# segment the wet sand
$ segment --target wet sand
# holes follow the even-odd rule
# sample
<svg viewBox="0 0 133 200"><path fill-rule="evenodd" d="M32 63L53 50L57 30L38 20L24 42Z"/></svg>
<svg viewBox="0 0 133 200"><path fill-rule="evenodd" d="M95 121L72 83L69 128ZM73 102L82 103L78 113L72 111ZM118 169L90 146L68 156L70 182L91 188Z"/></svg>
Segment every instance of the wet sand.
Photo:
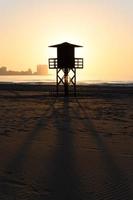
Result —
<svg viewBox="0 0 133 200"><path fill-rule="evenodd" d="M113 98L95 94L89 97L72 97L68 98L44 97L41 92L33 92L0 90L0 95L0 200L69 200L73 199L80 200L133 200L133 108L133 95L120 95Z"/></svg>

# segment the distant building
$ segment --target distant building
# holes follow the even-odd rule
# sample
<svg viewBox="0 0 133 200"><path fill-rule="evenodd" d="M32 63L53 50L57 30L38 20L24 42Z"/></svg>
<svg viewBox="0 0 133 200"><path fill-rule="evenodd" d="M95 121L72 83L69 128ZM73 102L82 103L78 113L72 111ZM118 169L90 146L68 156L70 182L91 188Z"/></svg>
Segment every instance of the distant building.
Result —
<svg viewBox="0 0 133 200"><path fill-rule="evenodd" d="M3 67L5 66L1 67L0 68L0 75L32 75L33 74L31 69L29 69L26 71L19 71L7 70L7 67Z"/></svg>
<svg viewBox="0 0 133 200"><path fill-rule="evenodd" d="M39 65L41 64L37 65L37 73L35 74L40 75L48 75L48 66L46 65Z"/></svg>
<svg viewBox="0 0 133 200"><path fill-rule="evenodd" d="M3 66L0 68L0 74L3 75L7 73L7 67Z"/></svg>
<svg viewBox="0 0 133 200"><path fill-rule="evenodd" d="M43 65L39 64L38 66L37 64L37 71L33 73L31 69L29 68L28 70L24 71L18 71L8 70L7 67L4 66L0 67L0 75L48 75L48 66L47 65Z"/></svg>
<svg viewBox="0 0 133 200"><path fill-rule="evenodd" d="M32 70L29 68L27 71L28 76L29 75L32 75Z"/></svg>

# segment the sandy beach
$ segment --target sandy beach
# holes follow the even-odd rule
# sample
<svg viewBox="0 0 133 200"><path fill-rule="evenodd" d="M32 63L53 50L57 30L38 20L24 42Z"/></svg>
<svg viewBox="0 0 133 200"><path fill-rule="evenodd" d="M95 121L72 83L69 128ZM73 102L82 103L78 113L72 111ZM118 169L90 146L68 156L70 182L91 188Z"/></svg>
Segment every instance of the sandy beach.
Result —
<svg viewBox="0 0 133 200"><path fill-rule="evenodd" d="M89 96L85 97L71 97L69 98L45 96L43 91L21 91L5 88L0 90L0 200L92 200L133 200L133 106L133 95L131 95L131 88L129 93L120 92L121 95L113 96L113 89L108 93L111 94L106 96L107 89L104 95L100 94L96 92Z"/></svg>

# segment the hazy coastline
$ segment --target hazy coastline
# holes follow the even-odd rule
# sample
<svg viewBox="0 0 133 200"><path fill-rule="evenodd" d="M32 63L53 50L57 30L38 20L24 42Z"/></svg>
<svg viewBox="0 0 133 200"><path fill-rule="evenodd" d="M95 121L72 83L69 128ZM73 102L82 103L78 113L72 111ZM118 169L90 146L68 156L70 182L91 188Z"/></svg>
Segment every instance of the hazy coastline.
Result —
<svg viewBox="0 0 133 200"><path fill-rule="evenodd" d="M51 74L45 76L43 75L10 75L0 75L0 84L21 84L40 85L55 85L56 83L55 77ZM99 85L120 86L133 86L133 80L91 80L84 79L80 80L77 80L77 85Z"/></svg>

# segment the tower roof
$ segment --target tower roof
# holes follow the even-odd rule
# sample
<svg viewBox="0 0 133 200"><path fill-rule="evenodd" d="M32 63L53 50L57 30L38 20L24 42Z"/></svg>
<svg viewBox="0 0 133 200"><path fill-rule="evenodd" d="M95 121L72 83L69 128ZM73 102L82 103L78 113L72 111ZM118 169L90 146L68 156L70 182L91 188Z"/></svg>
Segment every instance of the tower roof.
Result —
<svg viewBox="0 0 133 200"><path fill-rule="evenodd" d="M81 46L73 44L67 42L63 42L65 43L62 43L54 45L48 46L51 47L57 47L55 48L62 47L66 47L70 46L74 48L77 47L84 47L82 46Z"/></svg>

